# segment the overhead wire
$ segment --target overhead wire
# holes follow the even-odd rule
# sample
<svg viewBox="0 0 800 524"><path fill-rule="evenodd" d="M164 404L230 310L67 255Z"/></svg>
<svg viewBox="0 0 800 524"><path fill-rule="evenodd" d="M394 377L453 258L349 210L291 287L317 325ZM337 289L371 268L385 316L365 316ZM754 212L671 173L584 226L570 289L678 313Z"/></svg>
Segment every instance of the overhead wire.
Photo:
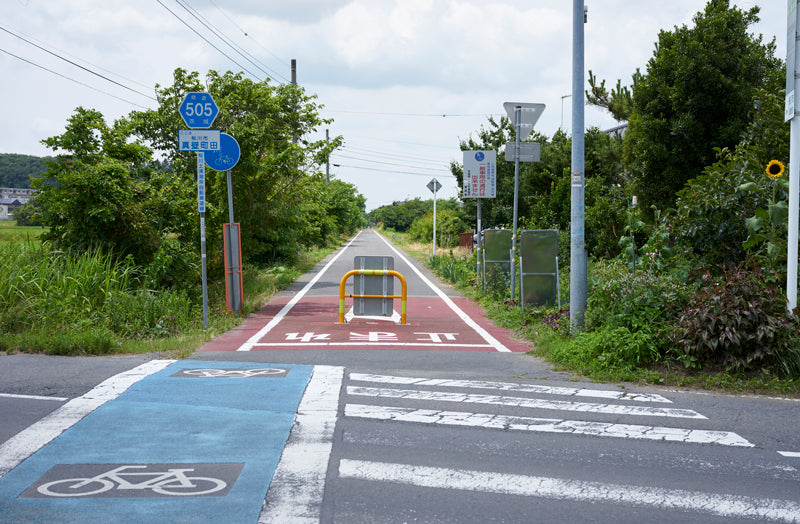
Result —
<svg viewBox="0 0 800 524"><path fill-rule="evenodd" d="M215 8L239 30L243 35L251 40L274 58L283 63L288 62L274 53L256 40L232 18L212 0L208 0ZM287 83L291 81L290 79L275 70L268 67L262 62L265 68L272 72Z"/></svg>
<svg viewBox="0 0 800 524"><path fill-rule="evenodd" d="M342 153L332 153L339 157L348 159L385 165L397 166L406 168L407 164L400 164L391 162L387 162L356 157L340 154ZM421 166L415 166L415 168L423 170L428 170L438 172L444 172L448 171L447 169L442 167L438 168L434 168Z"/></svg>
<svg viewBox="0 0 800 524"><path fill-rule="evenodd" d="M227 36L192 7L187 4L185 4L183 0L175 0L178 5L182 8L224 43L234 51L257 68L263 73L269 77L270 73L249 57L233 43L231 39ZM258 80L259 75L254 75L251 71L247 70L248 74L249 74Z"/></svg>
<svg viewBox="0 0 800 524"><path fill-rule="evenodd" d="M144 109L147 109L147 107L137 103L112 94L90 85L50 69L43 66L32 61L0 48L0 52L3 52L17 59L68 80L78 84L119 100Z"/></svg>
<svg viewBox="0 0 800 524"><path fill-rule="evenodd" d="M64 61L89 73L125 89L155 101L157 100L154 96L144 93L123 84L119 82L79 64L43 47L28 39L4 27L0 26L0 30L5 32L43 51Z"/></svg>
<svg viewBox="0 0 800 524"><path fill-rule="evenodd" d="M353 146L347 143L345 143L338 151L346 151L362 155L367 154L381 158L392 159L406 159L413 160L414 163L421 163L437 165L449 165L449 162L438 159L423 157L416 155L410 156L405 154L393 153L386 151L387 150L380 151L372 149Z"/></svg>
<svg viewBox="0 0 800 524"><path fill-rule="evenodd" d="M248 72L252 77L258 79L258 75L253 75L247 68L240 64L226 53L220 49L183 19L176 13L170 9L160 0L155 0L168 11L177 19L198 36L224 56L244 71Z"/></svg>
<svg viewBox="0 0 800 524"><path fill-rule="evenodd" d="M339 167L344 167L353 169L357 169L380 172L387 173L399 174L408 175L429 177L433 176L432 174L412 172L408 171L387 170L385 169L367 167L361 166L357 166L342 164L335 164ZM450 176L455 178L453 174L449 173L445 176Z"/></svg>

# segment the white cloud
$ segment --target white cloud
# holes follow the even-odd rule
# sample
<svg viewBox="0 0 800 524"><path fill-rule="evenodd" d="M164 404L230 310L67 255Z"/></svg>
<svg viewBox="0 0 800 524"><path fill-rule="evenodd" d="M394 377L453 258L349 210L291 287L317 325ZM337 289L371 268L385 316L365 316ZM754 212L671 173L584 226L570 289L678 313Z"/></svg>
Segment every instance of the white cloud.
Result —
<svg viewBox="0 0 800 524"><path fill-rule="evenodd" d="M435 160L444 170L451 159L460 160L457 141L477 132L486 121L485 114L502 114L504 100L540 102L548 105L536 129L550 136L560 125L570 130L571 94L572 3L565 0L249 0L191 1L187 2L219 30L252 55L279 81L289 80L289 59L298 59L298 79L335 118L331 133L345 135L348 145L392 156L381 160L414 165L415 159ZM49 45L66 57L91 63L91 68L150 96L154 84L170 85L175 67L200 71L240 68L196 35L158 3L123 0L72 0L68 2L21 1L5 2L2 26ZM0 52L0 64L5 80L0 86L5 118L0 133L0 152L48 154L38 140L61 133L66 120L76 106L94 107L112 120L136 108L130 102L152 107L154 101L99 79L0 31L0 49L129 101L122 101L57 76ZM613 86L618 78L627 84L637 67L644 69L660 30L691 22L693 15L704 8L707 0L587 0L590 15L586 30L586 67ZM456 196L455 186L446 175L424 170L416 176L340 167L334 171L341 179L357 182L371 207L407 197L431 198L425 186L429 172L445 184L442 197ZM785 1L733 0L744 9L762 4L762 21L755 29L777 39L779 57L785 52L786 24ZM258 78L266 74L222 43L173 0L161 1ZM586 126L610 127L615 121L598 109L586 107ZM343 159L341 163L401 170L392 166ZM474 115L439 117L390 115L384 113Z"/></svg>

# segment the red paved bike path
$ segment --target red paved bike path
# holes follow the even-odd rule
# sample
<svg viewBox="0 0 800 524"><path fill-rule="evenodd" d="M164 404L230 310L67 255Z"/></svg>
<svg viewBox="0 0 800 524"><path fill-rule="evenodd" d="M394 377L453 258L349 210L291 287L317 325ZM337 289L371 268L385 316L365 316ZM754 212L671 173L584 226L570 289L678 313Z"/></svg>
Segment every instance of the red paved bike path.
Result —
<svg viewBox="0 0 800 524"><path fill-rule="evenodd" d="M466 298L450 297L451 301L477 325L490 335L489 340L468 324L439 297L408 297L407 321L405 325L386 320L370 320L356 317L346 324L338 323L338 297L311 296L302 298L272 329L257 340L250 350L345 349L376 349L504 351L525 352L531 349L529 343L514 338L511 332L492 324L480 308ZM260 311L247 319L240 325L203 346L200 351L238 351L281 312L292 297L282 296L276 298Z"/></svg>

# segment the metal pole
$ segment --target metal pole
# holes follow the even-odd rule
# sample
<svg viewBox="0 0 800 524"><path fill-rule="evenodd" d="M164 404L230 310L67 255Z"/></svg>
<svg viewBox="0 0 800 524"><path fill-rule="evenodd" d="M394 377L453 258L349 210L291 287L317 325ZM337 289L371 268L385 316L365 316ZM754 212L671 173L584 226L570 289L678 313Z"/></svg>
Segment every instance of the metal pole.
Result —
<svg viewBox="0 0 800 524"><path fill-rule="evenodd" d="M205 169L204 152L197 152L197 173L198 195L198 209L200 216L201 254L201 274L202 286L203 318L204 328L208 329L208 304L207 281L207 266L206 243L205 218Z"/></svg>
<svg viewBox="0 0 800 524"><path fill-rule="evenodd" d="M800 189L800 121L796 108L797 102L794 107L790 109L792 116L790 124L790 156L788 169L789 173L789 201L787 253L787 285L786 290L788 311L792 312L797 305L798 277L798 233ZM798 74L800 70L800 47L797 43L798 39L797 27L800 27L800 12L795 3L794 34L787 34L787 47L794 45L794 75L793 84L795 101L800 95L800 78ZM791 31L792 20L790 20L787 33Z"/></svg>
<svg viewBox="0 0 800 524"><path fill-rule="evenodd" d="M477 200L477 250L476 254L477 266L477 276L480 281L483 281L481 268L482 238L482 231L482 227L481 204L482 198L478 197Z"/></svg>
<svg viewBox="0 0 800 524"><path fill-rule="evenodd" d="M231 170L230 169L226 171L227 181L228 202L229 218L229 223L232 224L234 223L233 200L233 190L232 183Z"/></svg>
<svg viewBox="0 0 800 524"><path fill-rule="evenodd" d="M587 259L585 249L584 212L585 182L584 177L585 173L584 128L584 38L585 8L583 0L573 0L573 60L572 83L572 122L571 223L570 308L570 324L572 332L584 329L584 320L588 291Z"/></svg>
<svg viewBox="0 0 800 524"><path fill-rule="evenodd" d="M515 121L514 126L516 138L515 141L515 171L514 190L513 213L512 245L510 257L510 275L511 279L510 290L511 301L516 300L516 288L517 234L518 210L519 177L520 135L521 106L517 106L515 110Z"/></svg>
<svg viewBox="0 0 800 524"><path fill-rule="evenodd" d="M328 155L328 158L326 162L326 183L330 185L330 160ZM326 143L330 143L329 134L329 129L326 129Z"/></svg>
<svg viewBox="0 0 800 524"><path fill-rule="evenodd" d="M436 204L437 196L437 181L438 180L434 179L434 183L433 188L434 186L433 197L433 255L436 256L436 214L437 208Z"/></svg>

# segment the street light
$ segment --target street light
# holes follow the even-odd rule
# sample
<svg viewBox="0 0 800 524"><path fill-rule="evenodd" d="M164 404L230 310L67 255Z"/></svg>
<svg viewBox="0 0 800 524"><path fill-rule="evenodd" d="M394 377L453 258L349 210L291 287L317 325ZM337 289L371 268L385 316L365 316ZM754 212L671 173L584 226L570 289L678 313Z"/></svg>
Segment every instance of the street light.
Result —
<svg viewBox="0 0 800 524"><path fill-rule="evenodd" d="M562 96L561 97L561 122L560 129L563 128L564 105L564 99L572 96L571 94L567 94Z"/></svg>

